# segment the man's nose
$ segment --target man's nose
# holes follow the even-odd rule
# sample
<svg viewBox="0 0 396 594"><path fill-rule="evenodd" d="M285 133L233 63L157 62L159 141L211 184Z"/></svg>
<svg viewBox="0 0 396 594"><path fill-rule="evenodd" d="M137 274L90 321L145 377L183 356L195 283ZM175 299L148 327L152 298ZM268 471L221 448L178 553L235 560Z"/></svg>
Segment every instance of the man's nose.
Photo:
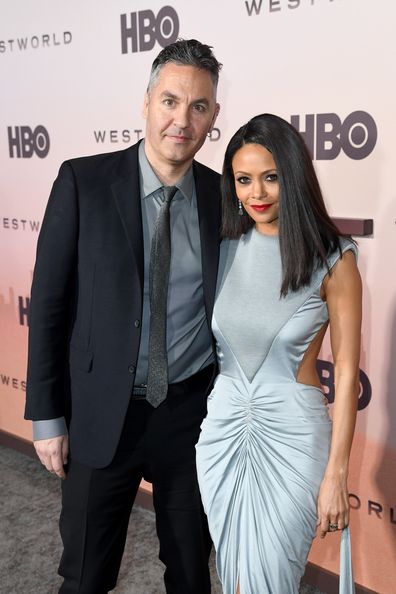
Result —
<svg viewBox="0 0 396 594"><path fill-rule="evenodd" d="M175 114L174 122L177 127L181 128L185 128L188 126L189 122L189 112L187 107L182 105L179 105Z"/></svg>

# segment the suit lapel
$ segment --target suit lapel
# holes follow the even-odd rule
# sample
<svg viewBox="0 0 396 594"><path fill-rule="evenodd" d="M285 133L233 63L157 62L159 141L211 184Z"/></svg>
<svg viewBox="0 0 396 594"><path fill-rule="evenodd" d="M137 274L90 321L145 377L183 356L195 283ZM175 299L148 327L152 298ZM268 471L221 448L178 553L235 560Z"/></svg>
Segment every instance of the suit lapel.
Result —
<svg viewBox="0 0 396 594"><path fill-rule="evenodd" d="M143 236L140 191L138 156L138 145L134 145L125 151L118 172L118 179L111 186L114 198L131 251L135 260L141 285L143 288L144 276Z"/></svg>
<svg viewBox="0 0 396 594"><path fill-rule="evenodd" d="M194 174L196 190L199 221L202 261L203 284L206 313L209 326L210 328L214 302L218 265L220 236L220 189L219 184L215 182L215 178L213 174L208 171L205 167L194 161Z"/></svg>

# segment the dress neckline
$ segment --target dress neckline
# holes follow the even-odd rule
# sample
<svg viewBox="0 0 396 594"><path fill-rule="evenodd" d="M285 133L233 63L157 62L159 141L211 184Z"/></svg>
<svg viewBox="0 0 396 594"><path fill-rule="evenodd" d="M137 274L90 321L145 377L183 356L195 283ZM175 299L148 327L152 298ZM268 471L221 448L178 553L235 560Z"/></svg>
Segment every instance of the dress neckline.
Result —
<svg viewBox="0 0 396 594"><path fill-rule="evenodd" d="M262 233L255 228L257 227L253 227L252 230L252 234L257 236L261 238L263 238L263 240L272 241L279 241L279 234L266 234Z"/></svg>

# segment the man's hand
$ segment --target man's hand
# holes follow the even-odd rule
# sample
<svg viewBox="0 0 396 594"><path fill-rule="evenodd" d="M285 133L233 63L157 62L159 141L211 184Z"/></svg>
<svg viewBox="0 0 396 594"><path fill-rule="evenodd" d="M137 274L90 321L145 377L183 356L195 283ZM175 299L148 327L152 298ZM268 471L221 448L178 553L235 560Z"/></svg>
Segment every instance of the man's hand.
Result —
<svg viewBox="0 0 396 594"><path fill-rule="evenodd" d="M62 435L60 436L49 439L38 440L33 442L38 456L41 462L50 472L65 480L66 476L64 469L64 465L67 464L68 452L68 435Z"/></svg>

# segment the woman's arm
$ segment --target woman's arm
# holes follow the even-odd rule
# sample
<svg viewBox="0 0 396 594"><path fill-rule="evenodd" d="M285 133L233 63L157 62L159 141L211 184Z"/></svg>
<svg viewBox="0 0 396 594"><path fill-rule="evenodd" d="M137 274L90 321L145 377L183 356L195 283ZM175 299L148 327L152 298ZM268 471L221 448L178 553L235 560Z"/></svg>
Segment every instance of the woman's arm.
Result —
<svg viewBox="0 0 396 594"><path fill-rule="evenodd" d="M329 527L329 523L337 525L339 530L349 524L349 503L347 482L349 459L356 418L359 389L359 368L362 302L362 288L361 281L354 254L348 250L334 267L331 274L327 276L323 284L329 315L331 348L334 362L335 392L335 399L333 411L333 431L329 459L319 493L318 504L318 525L320 525L320 536L324 539Z"/></svg>

